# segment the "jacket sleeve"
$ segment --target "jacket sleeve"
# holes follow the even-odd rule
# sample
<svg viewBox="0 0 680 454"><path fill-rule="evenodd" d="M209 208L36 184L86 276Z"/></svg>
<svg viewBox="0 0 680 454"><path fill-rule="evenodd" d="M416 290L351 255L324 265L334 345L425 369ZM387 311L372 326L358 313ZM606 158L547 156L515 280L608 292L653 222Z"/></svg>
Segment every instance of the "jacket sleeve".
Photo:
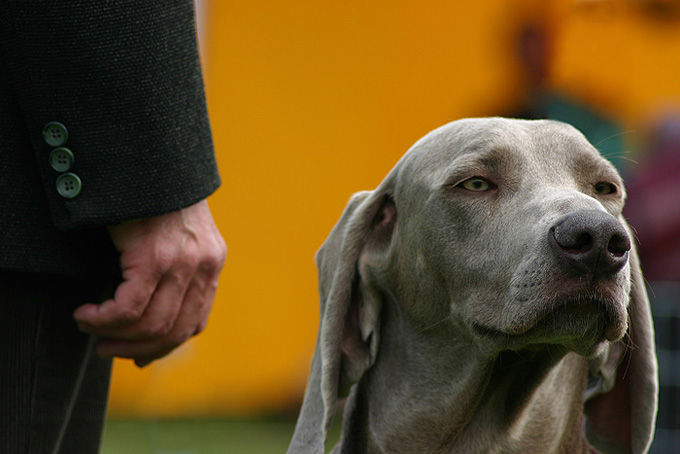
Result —
<svg viewBox="0 0 680 454"><path fill-rule="evenodd" d="M128 220L159 215L194 204L214 192L220 184L211 137L198 52L192 0L149 1L145 0L19 0L0 2L3 10L2 41L3 63L19 105L34 152L54 224L61 229L115 224Z"/></svg>

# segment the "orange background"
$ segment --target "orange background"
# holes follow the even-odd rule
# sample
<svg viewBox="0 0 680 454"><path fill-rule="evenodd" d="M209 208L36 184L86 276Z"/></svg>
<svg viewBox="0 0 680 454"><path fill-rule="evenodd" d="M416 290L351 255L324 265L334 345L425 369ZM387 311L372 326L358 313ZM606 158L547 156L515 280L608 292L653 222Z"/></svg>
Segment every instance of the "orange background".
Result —
<svg viewBox="0 0 680 454"><path fill-rule="evenodd" d="M412 143L431 129L457 118L510 112L526 98L528 87L517 58L516 38L522 26L532 21L548 27L554 44L547 82L548 87L592 106L623 124L631 147L650 121L680 100L680 28L676 19L653 16L640 6L645 1L567 0L388 1L264 0L242 1L210 0L204 2L203 55L210 112L223 185L209 202L230 251L208 330L168 357L141 371L126 361L116 361L109 412L115 416L241 415L295 409L303 392L316 336L318 316L314 254L338 218L352 192L374 188Z"/></svg>

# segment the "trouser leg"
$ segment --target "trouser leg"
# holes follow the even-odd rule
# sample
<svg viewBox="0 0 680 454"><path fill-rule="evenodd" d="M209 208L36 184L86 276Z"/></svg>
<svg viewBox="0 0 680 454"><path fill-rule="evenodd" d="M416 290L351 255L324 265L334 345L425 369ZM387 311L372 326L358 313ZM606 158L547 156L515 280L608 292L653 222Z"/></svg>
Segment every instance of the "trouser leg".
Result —
<svg viewBox="0 0 680 454"><path fill-rule="evenodd" d="M0 271L0 452L40 454L75 453L89 454L98 452L104 424L111 366L111 361L98 358L94 353L96 339L79 331L72 317L73 310L81 304L101 301L106 295L102 286L83 283L77 280Z"/></svg>

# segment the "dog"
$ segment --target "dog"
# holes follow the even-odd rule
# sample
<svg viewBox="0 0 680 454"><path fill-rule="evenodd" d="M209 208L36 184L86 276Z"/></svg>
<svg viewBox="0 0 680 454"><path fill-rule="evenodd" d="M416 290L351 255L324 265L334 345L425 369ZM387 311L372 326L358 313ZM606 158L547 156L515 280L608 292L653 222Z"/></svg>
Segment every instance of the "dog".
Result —
<svg viewBox="0 0 680 454"><path fill-rule="evenodd" d="M321 322L306 393L288 454L322 454L338 400L347 396L341 437L333 454L418 453L646 453L652 440L657 406L657 364L649 304L630 228L622 216L625 188L615 168L573 127L556 121L482 118L454 121L427 134L410 149L375 190L355 194L316 256L319 275Z"/></svg>

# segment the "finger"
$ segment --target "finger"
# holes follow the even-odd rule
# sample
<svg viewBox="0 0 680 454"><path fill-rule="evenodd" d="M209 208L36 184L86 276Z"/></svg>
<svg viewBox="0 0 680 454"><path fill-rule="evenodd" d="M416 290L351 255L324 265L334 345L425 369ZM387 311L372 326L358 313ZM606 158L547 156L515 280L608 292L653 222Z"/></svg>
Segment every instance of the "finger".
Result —
<svg viewBox="0 0 680 454"><path fill-rule="evenodd" d="M85 328L94 330L124 326L136 323L143 315L155 291L157 281L141 277L122 282L115 291L114 298L99 304L85 304L76 309L73 316L77 322Z"/></svg>
<svg viewBox="0 0 680 454"><path fill-rule="evenodd" d="M196 289L197 297L202 299L205 303L202 307L203 311L203 315L193 334L196 335L205 330L208 322L213 303L215 299L218 286L218 280L221 267L220 268L207 270L204 274L204 278L200 285Z"/></svg>
<svg viewBox="0 0 680 454"><path fill-rule="evenodd" d="M149 358L151 361L160 358L162 352L168 353L178 345L176 345L171 348L166 346L164 341L160 339L137 341L110 339L102 339L98 344L96 350L96 354L103 358L109 358L114 357L134 359L137 358Z"/></svg>
<svg viewBox="0 0 680 454"><path fill-rule="evenodd" d="M205 328L216 289L216 279L209 280L204 277L194 279L188 289L172 330L165 336L161 338L136 341L113 339L103 339L97 347L97 354L106 357L114 356L135 359L145 365L156 359L165 356L185 341Z"/></svg>
<svg viewBox="0 0 680 454"><path fill-rule="evenodd" d="M160 351L152 357L140 358L136 358L132 361L140 368L143 368L155 361L155 360L160 359L168 355L176 349L174 348L164 351Z"/></svg>
<svg viewBox="0 0 680 454"><path fill-rule="evenodd" d="M143 314L135 323L122 326L107 326L99 328L85 327L86 330L105 338L117 340L142 340L162 338L170 332L179 314L182 302L188 286L189 277L184 277L174 273L170 273L161 280Z"/></svg>
<svg viewBox="0 0 680 454"><path fill-rule="evenodd" d="M190 290L196 292L196 296L205 303L201 305L201 312L203 315L198 317L198 322L191 336L195 336L201 332L206 328L212 306L216 293L218 281L219 269L217 272L207 273L208 277L203 279L203 284L198 284ZM143 368L157 359L161 358L171 353L171 352L180 345L169 344L172 345L164 350L160 344L151 356L134 356L134 362L138 367ZM188 290L187 298L191 300L192 296ZM176 341L182 340L181 338L174 340Z"/></svg>

